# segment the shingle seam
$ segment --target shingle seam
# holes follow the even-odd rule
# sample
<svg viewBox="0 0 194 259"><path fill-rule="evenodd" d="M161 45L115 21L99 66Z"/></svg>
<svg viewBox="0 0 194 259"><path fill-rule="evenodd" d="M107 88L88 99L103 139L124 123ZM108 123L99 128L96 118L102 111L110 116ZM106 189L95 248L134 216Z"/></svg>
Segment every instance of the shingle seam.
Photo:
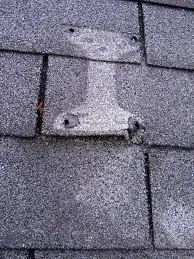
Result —
<svg viewBox="0 0 194 259"><path fill-rule="evenodd" d="M7 138L19 139L23 140L22 139L30 140L34 140L38 137L34 135L32 136L26 136L14 134L2 134L1 132L0 137L0 139Z"/></svg>
<svg viewBox="0 0 194 259"><path fill-rule="evenodd" d="M11 48L9 49L4 49L0 48L0 53L14 53L23 54L34 55L41 56L47 54L47 53L38 52L24 51L12 49Z"/></svg>
<svg viewBox="0 0 194 259"><path fill-rule="evenodd" d="M41 53L24 51L14 50L6 50L0 49L0 52L11 53L25 54L32 55L39 55L37 56L47 55L51 57L60 57L76 59L81 60L90 60L88 59L83 57L79 57L68 55L64 55L52 53ZM146 62L146 66L151 67L159 68L163 69L167 69L167 70L171 69L179 71L186 71L192 73L194 70L193 68L189 68L170 66L166 66L154 64L150 64ZM109 61L98 60L94 60L92 61L105 62L110 63L125 64L129 64L139 66L143 65L142 64L142 63L129 62L121 61L123 62L117 61L113 61L115 62Z"/></svg>
<svg viewBox="0 0 194 259"><path fill-rule="evenodd" d="M10 49L0 49L0 52L13 53L24 54L33 55L37 55L42 56L47 55L51 57L59 57L70 58L75 59L88 61L88 60L100 62L107 63L113 63L124 64L139 65L142 63L138 62L140 63L133 61L135 62L131 61L112 61L104 60L94 59L83 57L76 56L65 54L59 54L52 52L37 52L25 51Z"/></svg>
<svg viewBox="0 0 194 259"><path fill-rule="evenodd" d="M4 250L12 252L15 251L20 252L28 252L28 256L31 255L35 254L37 252L45 252L47 251L54 252L54 251L61 252L103 252L125 252L123 253L128 252L157 252L164 251L169 252L167 251L176 252L194 252L194 249L186 248L157 248L153 249L147 248L138 249L134 248L129 249L125 248L120 249L118 248L93 248L87 249L77 248L47 248L28 248L30 249L22 248L11 248L7 247L5 248L1 248L0 251L4 251ZM27 257L29 258L31 259L31 257Z"/></svg>
<svg viewBox="0 0 194 259"><path fill-rule="evenodd" d="M160 150L175 151L194 151L194 146L189 147L179 146L163 145L159 145L154 144L150 145L145 145L145 147L147 147L149 149L156 149Z"/></svg>
<svg viewBox="0 0 194 259"><path fill-rule="evenodd" d="M35 259L35 249L28 249L28 259Z"/></svg>
<svg viewBox="0 0 194 259"><path fill-rule="evenodd" d="M194 8L190 7L183 6L173 5L165 3L158 3L150 0L149 2L147 1L140 0L140 2L143 4L150 5L154 6L152 5L165 7L168 8L177 9L181 10L179 9L184 9L188 11L192 11L193 13L194 9Z"/></svg>
<svg viewBox="0 0 194 259"><path fill-rule="evenodd" d="M126 141L123 137L113 136L91 136L69 137L52 135L43 135L43 134L35 136L22 136L10 134L0 134L0 141L4 138L11 138L21 140L33 140L42 139L42 141L54 139L52 140L59 140L63 141L64 140L69 139L92 140L100 140L104 141L109 140L122 141ZM145 144L140 144L125 142L127 143L131 146L145 148L150 150L153 149L161 150L174 151L194 151L194 146L189 147L185 146L173 146L169 145Z"/></svg>
<svg viewBox="0 0 194 259"><path fill-rule="evenodd" d="M47 79L48 61L48 55L44 55L43 57L41 73L40 78L40 83L38 99L37 104L37 117L36 130L36 134L39 135L40 135L42 131L43 115L44 109L45 95Z"/></svg>
<svg viewBox="0 0 194 259"><path fill-rule="evenodd" d="M150 67L161 69L165 69L167 70L171 69L179 71L185 71L191 73L193 73L194 71L194 69L192 68L177 67L173 66L166 66L151 64L147 63L146 65L149 67Z"/></svg>
<svg viewBox="0 0 194 259"><path fill-rule="evenodd" d="M147 196L148 212L149 230L150 238L152 243L153 249L155 249L154 232L153 214L152 205L152 196L150 174L151 174L150 167L150 162L149 153L147 152L144 153L145 172L145 178L146 186Z"/></svg>
<svg viewBox="0 0 194 259"><path fill-rule="evenodd" d="M157 248L153 250L157 252L163 251L166 252L164 251L169 252L194 252L194 249L186 248L182 249L184 248L169 248L165 247L167 248Z"/></svg>
<svg viewBox="0 0 194 259"><path fill-rule="evenodd" d="M44 251L42 252L50 251L67 252L65 251L72 252L119 252L123 253L132 252L152 252L153 250L154 249L144 248L118 248L114 247L110 248L50 248L47 247L43 248L34 248L35 252L38 251L36 252Z"/></svg>
<svg viewBox="0 0 194 259"><path fill-rule="evenodd" d="M5 251L15 252L13 251L21 252L28 252L28 249L23 247L20 248L16 247L17 248L11 247L6 247L4 246L0 248L0 252Z"/></svg>
<svg viewBox="0 0 194 259"><path fill-rule="evenodd" d="M147 56L146 49L145 32L144 19L144 15L142 5L139 1L138 3L138 11L139 27L140 41L141 45L141 49L143 61L144 64L147 64Z"/></svg>

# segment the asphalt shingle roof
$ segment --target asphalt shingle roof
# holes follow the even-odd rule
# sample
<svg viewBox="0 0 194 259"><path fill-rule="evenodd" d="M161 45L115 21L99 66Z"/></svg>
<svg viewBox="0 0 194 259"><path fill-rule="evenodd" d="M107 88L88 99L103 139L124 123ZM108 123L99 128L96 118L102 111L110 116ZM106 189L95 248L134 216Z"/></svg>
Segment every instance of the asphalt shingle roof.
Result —
<svg viewBox="0 0 194 259"><path fill-rule="evenodd" d="M194 138L193 122L194 106L193 90L194 86L193 60L194 10L193 1L148 0L142 1L113 0L85 1L73 0L65 1L5 0L0 2L0 94L1 98L0 111L0 240L0 258L26 259L101 258L193 258L194 240L193 210ZM97 136L67 137L64 129L59 133L54 126L57 118L62 113L71 114L72 110L85 104L92 111L97 111L94 106L101 107L100 93L93 93L93 104L88 98L88 88L96 90L95 77L99 79L102 89L107 86L107 96L104 100L109 100L113 90L116 103L103 106L102 110L107 114L106 107L111 107L110 120L115 116L114 108L125 114L131 113L143 120L146 129L143 135L134 134L131 139L127 140L119 136ZM90 75L95 66L102 73ZM108 75L103 78L103 67L107 70ZM99 117L94 114L95 121Z"/></svg>

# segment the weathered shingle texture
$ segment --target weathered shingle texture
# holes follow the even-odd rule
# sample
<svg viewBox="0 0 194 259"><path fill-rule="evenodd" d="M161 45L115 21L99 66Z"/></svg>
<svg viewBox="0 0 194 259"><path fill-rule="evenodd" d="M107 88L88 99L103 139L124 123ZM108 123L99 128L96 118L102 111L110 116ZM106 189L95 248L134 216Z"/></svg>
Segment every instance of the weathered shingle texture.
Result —
<svg viewBox="0 0 194 259"><path fill-rule="evenodd" d="M109 258L114 259L163 259L192 259L194 255L193 252L185 251L158 251L154 252L150 251L124 251L120 252L116 251L81 251L61 251L53 250L52 252L50 251L37 251L35 254L35 259L105 259Z"/></svg>
<svg viewBox="0 0 194 259"><path fill-rule="evenodd" d="M194 11L183 10L171 8L157 6L147 5L143 5L144 15L146 49L147 53L147 60L149 64L171 67L177 67L190 69L194 69L194 36L193 38L194 30Z"/></svg>
<svg viewBox="0 0 194 259"><path fill-rule="evenodd" d="M8 244L13 247L31 247L88 248L105 248L120 247L126 248L139 247L144 248L149 245L147 218L146 195L144 180L145 175L144 168L144 157L141 149L129 147L120 143L96 142L68 140L44 143L40 141L20 140L6 138L1 141L1 156L2 160L1 175L1 203L4 208L1 214L2 225L0 236L2 246Z"/></svg>
<svg viewBox="0 0 194 259"><path fill-rule="evenodd" d="M149 258L153 259L174 258L194 258L193 188L194 162L194 99L193 95L194 81L194 41L194 9L193 1L146 0L138 1L117 0L81 1L77 0L45 1L17 1L0 1L0 98L0 223L0 258L5 259L86 259ZM117 106L141 118L145 126L145 131L141 142L136 142L118 137L73 137L59 136L54 126L56 119L62 113L67 113L86 102L89 82L89 62L100 64L114 64L113 77Z"/></svg>
<svg viewBox="0 0 194 259"><path fill-rule="evenodd" d="M37 116L36 111L37 96L39 91L40 71L41 64L42 58L39 56L30 55L14 53L10 53L0 52L0 83L1 81L0 92L1 99L0 108L0 130L1 134L14 135L27 136L31 136L35 135L36 121Z"/></svg>
<svg viewBox="0 0 194 259"><path fill-rule="evenodd" d="M74 49L69 41L69 36L71 32L68 27L85 27L107 32L120 33L124 35L129 41L132 36L139 38L138 17L138 11L137 4L124 1L114 1L114 5L111 0L89 1L86 0L82 1L74 0L57 2L53 0L45 1L17 1L15 0L10 2L1 1L0 6L0 20L1 24L0 47L3 49L7 49L25 51L29 52L52 53L64 55L84 56L84 53ZM139 57L136 57L136 61L139 62Z"/></svg>
<svg viewBox="0 0 194 259"><path fill-rule="evenodd" d="M177 6L181 7L192 8L194 9L194 4L193 0L141 0L147 2L151 2L160 4L164 4L170 6L168 5L173 6Z"/></svg>
<svg viewBox="0 0 194 259"><path fill-rule="evenodd" d="M194 151L162 151L160 152L153 152L151 155L151 162L153 197L153 213L155 228L155 241L158 248L187 248L193 249L194 232L193 211L193 194L194 162Z"/></svg>
<svg viewBox="0 0 194 259"><path fill-rule="evenodd" d="M23 250L19 251L21 250L10 249L12 250L8 249L4 249L0 250L0 258L3 259L28 259L28 256L29 254L27 250Z"/></svg>

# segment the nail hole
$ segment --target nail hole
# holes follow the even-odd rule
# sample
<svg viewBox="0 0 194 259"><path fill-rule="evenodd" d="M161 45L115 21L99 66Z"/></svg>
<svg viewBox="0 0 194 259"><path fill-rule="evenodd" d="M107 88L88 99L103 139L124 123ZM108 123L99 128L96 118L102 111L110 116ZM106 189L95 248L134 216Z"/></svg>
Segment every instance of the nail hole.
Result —
<svg viewBox="0 0 194 259"><path fill-rule="evenodd" d="M69 125L69 120L67 119L65 119L64 122L65 125Z"/></svg>
<svg viewBox="0 0 194 259"><path fill-rule="evenodd" d="M136 128L137 129L139 130L140 128L140 124L136 121L134 125Z"/></svg>
<svg viewBox="0 0 194 259"><path fill-rule="evenodd" d="M73 28L70 28L69 30L72 34L75 30Z"/></svg>
<svg viewBox="0 0 194 259"><path fill-rule="evenodd" d="M139 39L135 36L132 36L131 39L132 41L137 42L138 40Z"/></svg>

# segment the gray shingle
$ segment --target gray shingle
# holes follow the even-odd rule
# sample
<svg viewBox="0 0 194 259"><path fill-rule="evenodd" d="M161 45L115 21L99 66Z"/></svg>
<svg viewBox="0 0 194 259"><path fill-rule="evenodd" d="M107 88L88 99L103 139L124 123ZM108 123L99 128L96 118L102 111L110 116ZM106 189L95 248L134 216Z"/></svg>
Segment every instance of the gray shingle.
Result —
<svg viewBox="0 0 194 259"><path fill-rule="evenodd" d="M38 56L17 54L15 53L6 53L2 52L0 55L0 94L1 98L0 111L0 134L11 134L18 135L31 136L35 134L35 127L37 114L36 113L36 107L38 95L39 82L40 78L40 67L42 58Z"/></svg>
<svg viewBox="0 0 194 259"><path fill-rule="evenodd" d="M194 30L194 12L182 9L174 9L165 7L148 5L144 4L143 7L144 14L145 34L147 55L147 59L148 63L161 66L176 67L194 69L194 36L193 38Z"/></svg>
<svg viewBox="0 0 194 259"><path fill-rule="evenodd" d="M194 1L192 0L144 0L142 1L152 2L164 4L167 4L177 6L192 8L194 8Z"/></svg>
<svg viewBox="0 0 194 259"><path fill-rule="evenodd" d="M165 251L160 251L150 252L146 253L148 254L148 258L151 259L194 259L194 255L193 251L187 251L189 250L181 251L167 251L163 250Z"/></svg>
<svg viewBox="0 0 194 259"><path fill-rule="evenodd" d="M11 250L0 250L0 258L3 259L28 259L28 253L27 251Z"/></svg>
<svg viewBox="0 0 194 259"><path fill-rule="evenodd" d="M73 251L37 251L35 254L35 259L135 259L144 259L148 258L146 252L143 251L139 252L127 252L107 251L91 251L93 252L87 251L83 251L79 252Z"/></svg>
<svg viewBox="0 0 194 259"><path fill-rule="evenodd" d="M0 236L0 246L18 247L81 248L103 248L120 247L128 248L149 247L146 195L144 179L144 160L142 150L136 147L128 147L128 143L122 143L119 141L81 140L77 139L41 141L6 138L1 140L0 184L0 202L1 208L0 219L1 223Z"/></svg>
<svg viewBox="0 0 194 259"><path fill-rule="evenodd" d="M179 71L147 67L145 68L135 65L128 65L117 65L116 72L116 79L117 99L120 106L132 113L137 115L142 118L145 122L147 130L146 137L146 142L153 144L193 146L192 120L193 121L194 106L192 94L194 74L183 71ZM48 82L46 96L46 106L44 116L44 125L43 132L46 134L57 134L53 127L56 119L62 112L70 111L75 107L79 105L85 100L85 96L87 84L87 62L79 60L58 57L49 59Z"/></svg>
<svg viewBox="0 0 194 259"><path fill-rule="evenodd" d="M155 241L156 247L161 248L179 248L194 249L194 224L193 220L194 214L194 206L193 204L194 194L193 190L194 186L194 151L160 151L162 152L154 151L151 154L151 178L153 201L153 209Z"/></svg>
<svg viewBox="0 0 194 259"><path fill-rule="evenodd" d="M117 74L118 78L117 84L118 86L118 96L120 105L125 108L130 110L133 113L137 113L145 122L146 130L145 141L150 144L170 145L181 146L194 146L193 116L194 112L193 84L194 80L194 74L183 71L178 71L174 70L149 67L145 67L126 65L119 65Z"/></svg>
<svg viewBox="0 0 194 259"><path fill-rule="evenodd" d="M77 105L80 105L85 99L86 92L87 86L87 69L88 65L87 61L78 59L61 57L49 57L49 63L47 84L44 117L43 132L49 134L54 134L53 125L55 120L60 113L73 108Z"/></svg>
<svg viewBox="0 0 194 259"><path fill-rule="evenodd" d="M128 252L106 251L105 252L99 251L91 251L93 252L85 251L78 252L76 251L59 251L51 250L53 251L46 250L48 251L36 251L35 254L35 259L149 259L193 259L194 257L194 253L191 251L140 251L132 252L128 251Z"/></svg>
<svg viewBox="0 0 194 259"><path fill-rule="evenodd" d="M113 39L123 37L125 42L120 43L126 45L136 45L134 52L126 58L129 61L136 62L140 62L139 47L139 43L132 43L131 37L135 36L139 39L138 18L138 11L136 3L114 0L101 0L97 1L93 0L89 1L86 0L82 1L77 0L65 1L60 1L50 0L39 2L33 0L29 2L27 1L18 1L14 0L10 3L4 0L0 4L0 20L1 26L0 47L4 49L11 49L25 51L63 54L67 54L77 56L87 56L83 52L77 49L74 44L70 43L70 34L74 36L74 33L69 32L69 26L82 26L84 29L88 27L100 31L105 31L103 35L98 37L98 41L110 36L111 32L118 35L113 37ZM99 57L97 52L96 54L91 56L95 59L104 59ZM107 47L111 40L108 40L102 45ZM112 58L109 56L108 60Z"/></svg>

